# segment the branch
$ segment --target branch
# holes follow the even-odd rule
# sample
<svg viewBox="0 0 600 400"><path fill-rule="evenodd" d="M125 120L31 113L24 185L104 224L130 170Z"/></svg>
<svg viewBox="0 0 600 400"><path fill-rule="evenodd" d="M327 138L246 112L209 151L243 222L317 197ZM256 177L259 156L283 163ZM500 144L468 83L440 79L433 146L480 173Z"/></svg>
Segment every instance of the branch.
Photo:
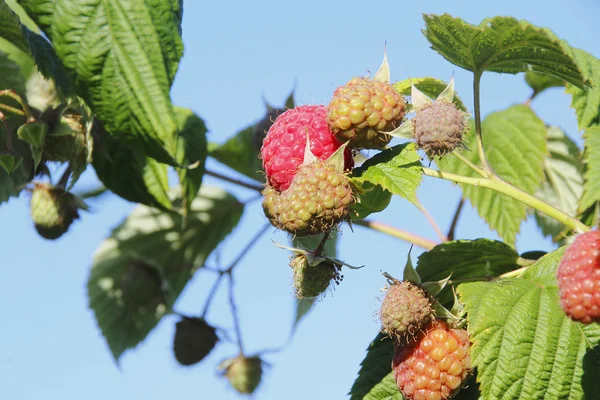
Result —
<svg viewBox="0 0 600 400"><path fill-rule="evenodd" d="M408 242L427 250L430 250L437 245L437 243L409 232L396 228L386 224L375 221L363 220L359 220L357 221L353 221L352 224L362 226L388 235Z"/></svg>
<svg viewBox="0 0 600 400"><path fill-rule="evenodd" d="M243 181L223 175L214 171L206 170L205 174L219 179L224 181L238 185L249 189L254 190L260 193L264 189L264 185L259 185Z"/></svg>
<svg viewBox="0 0 600 400"><path fill-rule="evenodd" d="M428 176L452 181L458 183L462 183L491 189L506 195L531 207L555 219L570 228L579 233L585 232L591 229L581 222L562 211L527 193L502 180L502 179L492 174L489 179L481 178L475 178L463 176L423 167L423 173Z"/></svg>
<svg viewBox="0 0 600 400"><path fill-rule="evenodd" d="M460 200L456 209L454 216L447 234L448 240L454 240L455 236L455 232L456 228L461 212L464 205L465 201L464 197L461 196Z"/></svg>
<svg viewBox="0 0 600 400"><path fill-rule="evenodd" d="M448 240L447 236L443 233L439 226L428 211L425 208L419 200L417 198L417 203L420 210L424 215L442 242L447 242Z"/></svg>
<svg viewBox="0 0 600 400"><path fill-rule="evenodd" d="M474 94L474 113L475 125L477 144L477 148L479 156L483 169L488 176L492 173L492 169L487 160L484 149L483 142L481 123L480 91L481 72L474 72L474 82L473 86Z"/></svg>

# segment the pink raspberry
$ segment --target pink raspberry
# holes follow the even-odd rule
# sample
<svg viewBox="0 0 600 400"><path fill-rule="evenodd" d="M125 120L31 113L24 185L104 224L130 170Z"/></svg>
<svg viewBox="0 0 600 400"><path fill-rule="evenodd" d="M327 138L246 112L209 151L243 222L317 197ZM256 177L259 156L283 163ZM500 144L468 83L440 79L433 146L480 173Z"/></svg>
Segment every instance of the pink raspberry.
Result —
<svg viewBox="0 0 600 400"><path fill-rule="evenodd" d="M572 319L583 323L600 322L600 231L589 231L576 237L573 243L569 245L564 254L557 271L557 276L561 305L566 314Z"/></svg>
<svg viewBox="0 0 600 400"><path fill-rule="evenodd" d="M321 160L327 160L341 145L330 129L327 122L327 108L322 105L303 105L286 111L278 116L271 128L270 128L261 148L261 154L268 181L271 187L280 192L288 188L298 168L303 162L305 150L307 131L310 141L312 153ZM350 170L354 164L351 152L348 148L345 153L345 169Z"/></svg>

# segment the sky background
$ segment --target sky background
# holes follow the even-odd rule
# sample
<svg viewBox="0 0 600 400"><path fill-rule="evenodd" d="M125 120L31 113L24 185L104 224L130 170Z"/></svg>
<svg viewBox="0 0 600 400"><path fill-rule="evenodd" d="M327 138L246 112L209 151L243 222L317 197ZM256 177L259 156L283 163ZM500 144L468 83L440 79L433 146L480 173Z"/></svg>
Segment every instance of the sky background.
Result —
<svg viewBox="0 0 600 400"><path fill-rule="evenodd" d="M327 104L336 86L379 67L386 40L393 81L429 75L448 81L454 74L458 93L472 111L471 74L451 65L431 49L420 31L424 26L421 13L450 13L476 25L482 18L500 15L513 16L550 29L571 44L600 57L600 29L597 18L600 8L594 0L574 1L565 6L565 1L424 1L416 2L314 1L203 2L187 0L184 5L183 37L186 49L172 91L173 103L192 109L208 123L210 141L220 142L261 117L264 111L263 95L271 104L281 106L294 86L297 104ZM175 317L166 317L141 345L125 354L117 367L87 305L86 286L94 250L135 205L111 195L90 202L95 212L85 214L62 239L54 242L40 239L30 221L26 195L0 206L0 246L2 257L0 268L0 398L14 400L55 399L235 399L239 397L214 370L219 361L236 354L236 346L223 341L201 364L187 369L177 365L171 351ZM265 357L270 364L254 399L344 399L356 377L365 349L379 329L375 314L379 304L380 290L385 282L380 270L400 277L409 247L406 243L356 227L354 234L345 226L338 248L340 257L353 265L367 265L360 271L344 270L345 281L316 305L300 325L291 344L284 351ZM270 230L235 270L236 292L245 345L249 353L286 344L295 313L288 253L275 247L270 239L285 244L285 235ZM524 101L531 94L522 76L486 74L482 83L482 110L484 114ZM461 193L449 183L425 178L418 195L442 228L446 231ZM568 108L571 99L560 89L551 89L533 101L534 110L548 123L561 126L580 143L574 112ZM435 240L435 233L415 207L400 199L394 199L391 208L373 218ZM224 266L265 221L258 201L247 207L239 227L218 252ZM200 312L215 275L201 270L186 287L175 308L191 315ZM495 237L468 204L457 230L457 238ZM519 251L553 249L552 243L541 236L532 220L523 224L517 245ZM226 285L221 286L207 321L231 331ZM77 186L79 190L95 187L97 180L91 167ZM253 192L226 185L242 201L255 196ZM207 167L225 173L234 174L212 160ZM205 184L219 183L206 177Z"/></svg>

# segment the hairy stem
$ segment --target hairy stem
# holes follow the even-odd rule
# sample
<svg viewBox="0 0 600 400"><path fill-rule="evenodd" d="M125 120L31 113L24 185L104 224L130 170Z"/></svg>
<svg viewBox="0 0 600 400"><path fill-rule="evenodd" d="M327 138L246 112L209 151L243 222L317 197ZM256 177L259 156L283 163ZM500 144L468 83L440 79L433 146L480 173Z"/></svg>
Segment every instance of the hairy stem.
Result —
<svg viewBox="0 0 600 400"><path fill-rule="evenodd" d="M361 220L353 221L352 224L362 226L388 235L408 242L420 247L426 250L430 250L438 244L430 240L392 226L377 221Z"/></svg>
<svg viewBox="0 0 600 400"><path fill-rule="evenodd" d="M481 72L475 72L474 77L473 89L474 93L474 115L475 125L477 144L477 150L479 155L480 161L483 167L483 171L489 176L492 172L492 170L487 160L484 149L481 122L480 92Z"/></svg>
<svg viewBox="0 0 600 400"><path fill-rule="evenodd" d="M258 192L263 192L264 186L243 181L223 175L214 171L206 170L205 174L219 179L224 181L238 185Z"/></svg>
<svg viewBox="0 0 600 400"><path fill-rule="evenodd" d="M21 107L23 111L23 115L26 117L27 121L31 121L35 120L28 106L24 100L14 91L10 89L6 89L8 90L0 90L0 96L8 97L11 98L17 102Z"/></svg>
<svg viewBox="0 0 600 400"><path fill-rule="evenodd" d="M591 229L581 222L560 210L529 194L517 188L505 181L495 175L491 175L489 179L467 177L440 171L425 167L423 167L423 173L428 176L452 181L457 183L461 183L488 188L506 195L531 207L555 219L576 232L581 233Z"/></svg>
<svg viewBox="0 0 600 400"><path fill-rule="evenodd" d="M453 154L454 156L481 176L485 178L489 177L489 173L487 172L483 169L477 166L458 152L454 152Z"/></svg>
<svg viewBox="0 0 600 400"><path fill-rule="evenodd" d="M23 116L25 116L25 113L23 111L13 107L9 106L5 104L0 103L0 110L4 110L4 111L12 113L16 115Z"/></svg>

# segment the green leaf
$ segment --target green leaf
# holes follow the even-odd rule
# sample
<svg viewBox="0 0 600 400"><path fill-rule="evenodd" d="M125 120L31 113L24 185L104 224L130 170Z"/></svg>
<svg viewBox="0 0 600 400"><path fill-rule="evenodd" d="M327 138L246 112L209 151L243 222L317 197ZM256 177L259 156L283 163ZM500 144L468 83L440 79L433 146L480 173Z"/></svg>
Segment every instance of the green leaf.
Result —
<svg viewBox="0 0 600 400"><path fill-rule="evenodd" d="M375 185L379 185L384 189L392 193L400 196L410 201L418 207L418 201L416 197L416 191L421 182L422 178L421 162L414 143L405 143L381 152L368 160L359 167L354 169L352 173L352 180L358 183L369 182Z"/></svg>
<svg viewBox="0 0 600 400"><path fill-rule="evenodd" d="M124 199L154 207L171 209L171 202L167 194L169 190L167 165L159 163L153 159L146 157L111 137L103 134L102 140L94 145L93 166L99 179L105 187Z"/></svg>
<svg viewBox="0 0 600 400"><path fill-rule="evenodd" d="M563 251L548 254L531 266L521 279L508 279L496 282L484 282L466 283L459 286L458 290L467 312L470 337L473 344L471 355L472 363L478 370L478 378L483 398L537 399L541 398L560 399L571 399L594 398L600 391L600 355L598 351L600 340L600 324L583 325L572 321L561 310L555 274Z"/></svg>
<svg viewBox="0 0 600 400"><path fill-rule="evenodd" d="M377 399L402 399L402 396L398 390L391 373L391 367L393 355L393 344L390 338L379 332L367 349L367 354L365 358L361 363L361 367L358 376L353 385L350 391L350 400ZM391 386L388 377L391 377Z"/></svg>
<svg viewBox="0 0 600 400"><path fill-rule="evenodd" d="M432 282L444 279L451 275L451 281L470 280L488 280L504 273L518 268L517 264L518 254L513 248L502 242L483 238L474 240L456 240L438 245L429 251L423 253L419 256L416 269L423 282ZM445 287L437 297L443 303L451 302L453 298L451 287Z"/></svg>
<svg viewBox="0 0 600 400"><path fill-rule="evenodd" d="M527 71L525 74L525 80L528 85L533 89L533 97L540 93L550 88L557 87L564 87L566 84L566 82L553 76L537 72Z"/></svg>
<svg viewBox="0 0 600 400"><path fill-rule="evenodd" d="M574 49L574 53L577 58L577 61L586 77L590 79L594 83L594 87L581 88L576 85L571 84L567 84L566 92L572 95L571 107L575 109L577 117L579 130L584 130L594 124L600 124L600 60L592 55L580 49Z"/></svg>
<svg viewBox="0 0 600 400"><path fill-rule="evenodd" d="M25 0L20 3L50 40L62 63L74 81L78 92L101 120L110 134L141 147L146 154L162 162L173 163L174 141L177 131L177 121L171 104L169 91L182 53L181 30L181 3L177 0L136 0L125 2L115 0L101 1L75 2L64 0Z"/></svg>
<svg viewBox="0 0 600 400"><path fill-rule="evenodd" d="M590 82L582 72L569 45L560 39L549 29L537 27L527 22L510 17L496 17L483 20L477 27L457 18L445 14L440 16L436 15L424 15L426 27L423 33L434 49L450 62L460 67L478 74L487 71L514 74L531 70L548 74L569 82L579 87L583 87Z"/></svg>
<svg viewBox="0 0 600 400"><path fill-rule="evenodd" d="M177 170L183 192L184 208L188 211L201 186L204 173L207 154L206 128L203 120L201 119L189 109L181 108L175 108L178 120L179 131L175 156L176 160L180 165L188 166L191 168L178 168Z"/></svg>
<svg viewBox="0 0 600 400"><path fill-rule="evenodd" d="M17 57L22 56L27 57L29 53L29 49L26 41L23 37L21 29L21 24L18 16L14 13L9 5L4 0L0 5L0 49L7 51Z"/></svg>
<svg viewBox="0 0 600 400"><path fill-rule="evenodd" d="M209 143L209 155L218 161L238 172L261 183L265 181L265 175L263 171L262 163L259 157L259 152L254 143L254 137L255 133L254 124L238 132L223 144Z"/></svg>
<svg viewBox="0 0 600 400"><path fill-rule="evenodd" d="M20 67L10 59L7 54L0 51L0 90L5 89L11 89L22 95L25 91L25 84L24 80L20 74ZM3 104L19 107L17 103L12 101L7 101L8 97L1 97L0 100Z"/></svg>
<svg viewBox="0 0 600 400"><path fill-rule="evenodd" d="M374 185L369 182L363 182L361 186L361 192L357 196L357 202L352 206L351 217L354 220L358 220L363 219L370 215L370 214L383 211L391 203L392 194L378 185Z"/></svg>
<svg viewBox="0 0 600 400"><path fill-rule="evenodd" d="M529 107L522 105L515 105L505 110L489 114L482 123L483 141L488 161L496 173L506 181L530 194L534 194L541 185L544 175L544 162L547 152L547 130L545 125ZM509 244L514 245L521 222L527 217L527 207L522 203L491 190L470 185L461 185L465 197L469 199L483 219ZM442 170L472 177L480 177L452 154L437 162ZM474 131L472 127L471 133L467 135L466 146L472 150L464 151L462 155L477 165L479 161Z"/></svg>
<svg viewBox="0 0 600 400"><path fill-rule="evenodd" d="M193 203L188 223L182 228L182 217L175 213L168 213L144 206L138 206L123 223L114 230L109 238L101 244L95 255L90 277L87 284L89 304L116 361L124 352L140 343L170 309L196 270L202 266L210 254L238 223L244 206L232 196L217 187L203 187ZM163 280L165 302L142 301L136 296L124 296L123 276L131 262L145 262L159 273ZM139 291L148 289L140 286Z"/></svg>
<svg viewBox="0 0 600 400"><path fill-rule="evenodd" d="M583 194L579 203L579 210L582 211L587 209L600 199L600 125L595 125L586 129L584 136L585 141L584 160L586 167L584 176L585 180L583 190Z"/></svg>
<svg viewBox="0 0 600 400"><path fill-rule="evenodd" d="M424 77L420 78L411 78L394 83L395 90L404 96L411 96L411 85L415 85L419 90L434 100L447 88L448 84L442 80L430 77ZM466 107L460 98L455 94L453 102L463 111L467 111Z"/></svg>
<svg viewBox="0 0 600 400"><path fill-rule="evenodd" d="M549 153L544 162L544 171L545 179L535 195L551 205L574 217L577 215L578 203L583 191L582 158L577 146L559 127L548 127L548 147ZM535 210L535 218L544 235L554 237L560 235L565 229L564 225L540 212Z"/></svg>

